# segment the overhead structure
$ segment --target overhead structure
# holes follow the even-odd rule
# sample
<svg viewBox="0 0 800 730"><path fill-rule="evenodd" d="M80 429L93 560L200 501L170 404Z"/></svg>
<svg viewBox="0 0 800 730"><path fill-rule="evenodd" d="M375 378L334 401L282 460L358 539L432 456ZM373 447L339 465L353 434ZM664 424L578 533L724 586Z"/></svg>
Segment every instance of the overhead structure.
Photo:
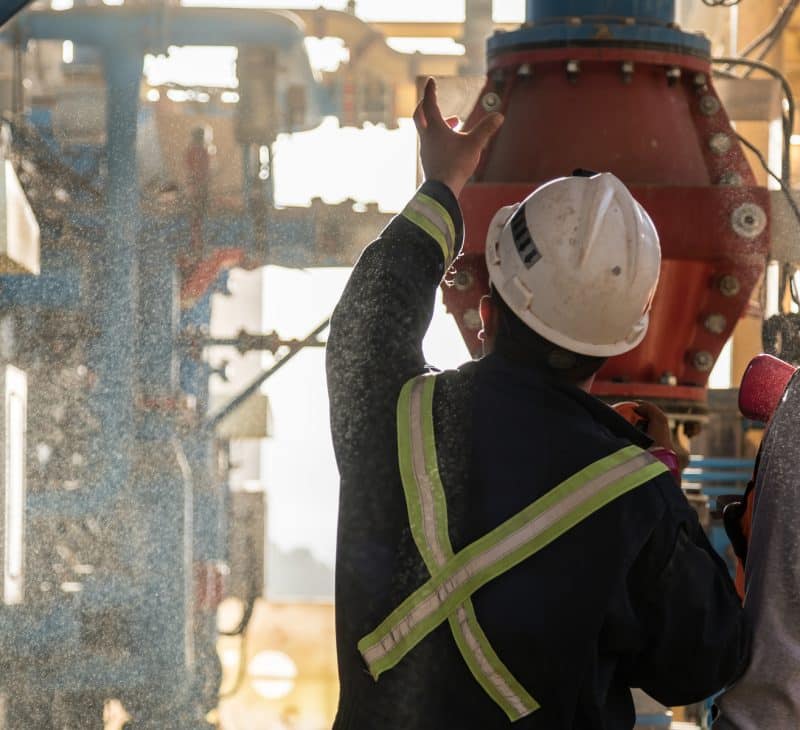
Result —
<svg viewBox="0 0 800 730"><path fill-rule="evenodd" d="M583 169L612 172L627 184L652 217L660 234L663 256L660 286L653 306L650 330L642 345L629 354L611 359L599 374L594 393L607 398L648 398L690 418L705 411L707 381L718 355L746 307L752 291L762 273L769 244L769 194L757 184L711 79L709 41L702 35L684 32L675 25L675 3L671 0L527 0L526 24L516 31L496 33L488 40L488 76L467 124L473 124L490 111L501 111L507 120L487 150L472 183L465 188L461 200L466 220L465 256L458 261L453 286L445 287L444 298L473 354L479 352L478 300L488 290L483 255L487 225L498 208L521 200L539 183Z"/></svg>

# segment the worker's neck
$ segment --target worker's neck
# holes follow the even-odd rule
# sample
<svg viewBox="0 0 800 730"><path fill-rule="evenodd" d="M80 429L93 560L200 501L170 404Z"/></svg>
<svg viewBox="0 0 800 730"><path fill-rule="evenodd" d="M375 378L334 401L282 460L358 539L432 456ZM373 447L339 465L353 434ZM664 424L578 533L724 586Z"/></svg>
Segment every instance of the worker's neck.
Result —
<svg viewBox="0 0 800 730"><path fill-rule="evenodd" d="M586 379L581 381L568 381L576 387L585 392L589 393L594 382L595 378L595 373ZM486 356L495 352L495 342L494 337L488 337L484 336L482 339L483 351L483 355Z"/></svg>

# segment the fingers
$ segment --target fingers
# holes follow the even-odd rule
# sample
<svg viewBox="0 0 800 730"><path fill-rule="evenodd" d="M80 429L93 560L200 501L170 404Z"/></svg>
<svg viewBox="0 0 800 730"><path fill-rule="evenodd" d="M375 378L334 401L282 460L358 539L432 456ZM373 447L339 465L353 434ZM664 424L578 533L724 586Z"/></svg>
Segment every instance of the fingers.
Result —
<svg viewBox="0 0 800 730"><path fill-rule="evenodd" d="M426 83L423 98L421 104L424 115L428 125L446 129L448 128L439 108L437 98L435 81L431 76Z"/></svg>
<svg viewBox="0 0 800 730"><path fill-rule="evenodd" d="M414 113L413 118L417 131L420 132L427 128L427 122L422 105L422 101L420 101L417 106Z"/></svg>
<svg viewBox="0 0 800 730"><path fill-rule="evenodd" d="M449 128L454 129L459 125L461 120L456 116L451 116L444 120Z"/></svg>
<svg viewBox="0 0 800 730"><path fill-rule="evenodd" d="M648 419L655 418L661 418L666 420L666 415L662 410L652 403L645 401L638 401L635 409L638 414Z"/></svg>
<svg viewBox="0 0 800 730"><path fill-rule="evenodd" d="M502 114L494 112L487 115L482 119L468 132L467 136L471 138L478 150L483 150L493 135L497 132L504 122L504 118Z"/></svg>

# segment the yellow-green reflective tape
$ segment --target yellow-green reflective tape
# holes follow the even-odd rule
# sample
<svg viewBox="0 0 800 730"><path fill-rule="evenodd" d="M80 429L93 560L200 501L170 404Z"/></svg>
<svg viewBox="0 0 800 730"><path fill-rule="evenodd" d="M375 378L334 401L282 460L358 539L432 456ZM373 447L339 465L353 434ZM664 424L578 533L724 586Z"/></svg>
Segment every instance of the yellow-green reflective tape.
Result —
<svg viewBox="0 0 800 730"><path fill-rule="evenodd" d="M425 533L421 507L415 481L412 454L410 418L412 391L417 381L413 378L403 386L398 400L397 413L398 455L399 465L409 517L410 525L413 538L427 567L433 559L427 541L424 537Z"/></svg>
<svg viewBox="0 0 800 730"><path fill-rule="evenodd" d="M406 208L402 213L403 216L415 224L435 240L439 245L441 249L446 267L450 265L450 259L451 255L443 233L428 218L413 210Z"/></svg>
<svg viewBox="0 0 800 730"><path fill-rule="evenodd" d="M628 447L590 465L563 482L497 528L466 548L456 557L463 558L483 550L488 542L495 539L500 530L511 531L517 529L526 522L533 519L582 487L591 480L614 468L630 459L632 455L641 451L633 447ZM429 581L408 598L388 616L377 630L371 633L369 637L380 638L380 631L396 623L421 599L434 592L435 584ZM438 577L446 572L442 570Z"/></svg>
<svg viewBox="0 0 800 730"><path fill-rule="evenodd" d="M433 401L436 378L423 376L416 379L410 391L410 418L407 425L410 430L414 484L403 488L421 495L428 491L428 511L432 513L433 531L414 537L417 544L425 540L429 548L421 554L433 557L432 561L426 560L426 565L433 576L453 556L448 527L446 497L438 467L433 415ZM528 694L499 658L477 620L471 598L467 597L450 620L451 629L459 649L475 679L513 721L532 713L539 707L535 699ZM427 530L432 530L428 520L422 518ZM423 513L427 509L423 503Z"/></svg>
<svg viewBox="0 0 800 730"><path fill-rule="evenodd" d="M375 677L395 665L404 655L445 619L478 588L532 555L604 505L665 471L666 467L641 449L631 445L591 465L567 480L503 524L466 548L453 558L423 586L402 603L377 629L359 643L359 647Z"/></svg>
<svg viewBox="0 0 800 730"><path fill-rule="evenodd" d="M454 224L450 215L446 209L433 198L422 193L417 193L413 199L408 203L402 212L402 216L406 218L424 231L438 243L442 251L445 267L449 266L453 258L456 245Z"/></svg>
<svg viewBox="0 0 800 730"><path fill-rule="evenodd" d="M415 197L415 199L425 203L436 211L444 222L448 229L451 240L455 246L455 228L451 216L445 207L432 197L420 192Z"/></svg>
<svg viewBox="0 0 800 730"><path fill-rule="evenodd" d="M413 537L431 574L435 574L453 555L447 525L446 498L438 468L433 418L433 399L436 379L431 376L421 376L410 381L402 388L397 408L398 452L400 469ZM451 628L460 651L475 678L512 721L519 719L538 709L539 705L524 689L500 660L478 622L470 598L468 597L451 618Z"/></svg>
<svg viewBox="0 0 800 730"><path fill-rule="evenodd" d="M583 518L578 514L558 522L544 531L528 544L504 556L488 569L473 573L466 556L459 554L445 573L434 578L414 594L409 602L401 607L406 610L397 612L364 642L363 653L370 663L372 671L377 675L396 664L405 654L445 619L454 608L473 592L498 575L514 566L554 540ZM655 466L641 470L626 481L622 493L650 479L663 470ZM608 489L599 495L593 508L597 509L619 496L621 492L613 489Z"/></svg>
<svg viewBox="0 0 800 730"><path fill-rule="evenodd" d="M447 258L452 259L455 248L455 231L451 217L445 208L432 198L419 192L406 206L406 210L412 210L428 219L432 223L444 234L445 239L449 253Z"/></svg>
<svg viewBox="0 0 800 730"><path fill-rule="evenodd" d="M541 706L522 686L505 666L494 650L478 622L471 599L467 599L457 610L456 613L449 616L449 622L458 647L472 674L490 696L503 710L512 722L533 713ZM471 635L474 645L468 640Z"/></svg>
<svg viewBox="0 0 800 730"><path fill-rule="evenodd" d="M436 537L446 559L452 558L453 552L449 537L446 498L438 467L433 418L433 400L436 378L430 376L422 378L421 409L421 417L418 422L422 428L422 448L423 466L433 498L433 506ZM433 575L436 570L441 568L444 561L438 561L434 564L426 565ZM416 426L412 421L411 427Z"/></svg>

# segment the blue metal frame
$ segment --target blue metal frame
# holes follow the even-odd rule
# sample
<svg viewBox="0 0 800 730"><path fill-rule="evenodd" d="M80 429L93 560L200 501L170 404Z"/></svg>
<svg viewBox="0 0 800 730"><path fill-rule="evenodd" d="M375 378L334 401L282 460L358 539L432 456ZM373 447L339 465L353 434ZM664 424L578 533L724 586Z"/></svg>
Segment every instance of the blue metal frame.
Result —
<svg viewBox="0 0 800 730"><path fill-rule="evenodd" d="M504 52L522 49L579 46L597 46L605 48L622 47L670 51L710 57L710 41L703 36L684 32L675 26L675 0L562 0L527 0L526 26L516 31L496 34L488 40L487 48L490 58Z"/></svg>
<svg viewBox="0 0 800 730"><path fill-rule="evenodd" d="M684 487L694 487L701 488L703 494L709 497L709 506L714 511L718 511L717 501L719 497L733 495L743 496L747 484L752 478L754 467L754 461L750 459L730 458L712 458L692 457L688 468L684 471L683 478ZM709 537L711 544L727 563L733 576L736 568L730 549L730 541L720 520L712 522Z"/></svg>

